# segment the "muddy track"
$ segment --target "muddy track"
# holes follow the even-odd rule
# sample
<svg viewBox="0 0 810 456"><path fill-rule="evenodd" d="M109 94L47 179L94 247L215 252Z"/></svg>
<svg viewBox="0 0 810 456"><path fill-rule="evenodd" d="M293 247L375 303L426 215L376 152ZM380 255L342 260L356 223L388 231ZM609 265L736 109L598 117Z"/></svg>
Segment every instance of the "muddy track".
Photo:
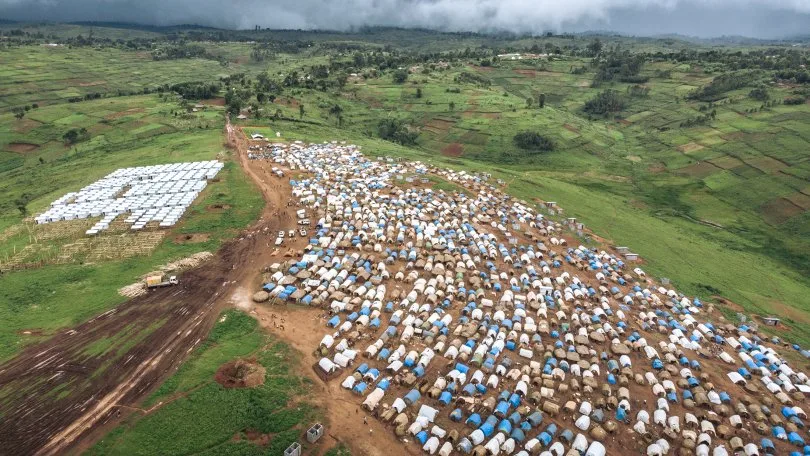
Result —
<svg viewBox="0 0 810 456"><path fill-rule="evenodd" d="M184 361L192 349L206 337L221 310L230 305L229 298L239 286L250 286L258 271L253 262L258 251L264 251L266 242L258 233L282 228L279 218L270 216L279 212L280 199L278 191L265 208L261 219L238 238L224 245L210 261L181 275L181 285L156 290L128 301L105 313L45 341L28 347L19 355L0 366L0 438L3 443L2 455L63 454L88 445L132 406L140 402ZM92 354L91 346L126 330L148 328L158 322L163 322L158 328L133 344L123 353ZM228 124L225 131L231 146L243 146L245 139ZM269 196L264 182L257 182L265 196ZM243 154L237 152L240 164L245 165ZM258 177L248 172L255 181Z"/></svg>

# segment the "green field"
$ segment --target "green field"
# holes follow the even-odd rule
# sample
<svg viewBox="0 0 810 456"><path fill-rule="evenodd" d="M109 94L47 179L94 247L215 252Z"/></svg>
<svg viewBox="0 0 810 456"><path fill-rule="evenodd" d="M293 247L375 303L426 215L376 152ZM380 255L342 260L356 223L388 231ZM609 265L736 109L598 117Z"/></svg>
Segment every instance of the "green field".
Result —
<svg viewBox="0 0 810 456"><path fill-rule="evenodd" d="M298 361L287 346L275 342L260 329L255 319L239 311L228 311L223 314L206 341L195 350L187 362L146 401L144 409L161 404L149 414L135 413L86 453L90 455L145 455L168 454L243 455L279 455L291 443L298 440L305 431L304 424L317 418L317 408L301 399L309 386L291 373L291 367ZM214 374L221 365L236 358L253 358L266 369L264 384L254 388L224 388L214 380ZM249 431L270 435L270 441L265 447L250 442L244 434Z"/></svg>

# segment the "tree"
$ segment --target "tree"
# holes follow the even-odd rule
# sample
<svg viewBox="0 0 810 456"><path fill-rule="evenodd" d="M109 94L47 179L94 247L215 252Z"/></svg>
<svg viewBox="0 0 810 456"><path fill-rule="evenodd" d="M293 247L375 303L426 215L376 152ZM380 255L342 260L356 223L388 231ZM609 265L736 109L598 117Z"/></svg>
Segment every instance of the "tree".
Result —
<svg viewBox="0 0 810 456"><path fill-rule="evenodd" d="M342 91L346 84L348 79L348 75L344 72L341 72L337 74L336 78L336 82L340 91L341 89Z"/></svg>
<svg viewBox="0 0 810 456"><path fill-rule="evenodd" d="M250 104L250 109L253 115L256 119L260 119L261 118L261 114L260 112L258 103L254 102Z"/></svg>
<svg viewBox="0 0 810 456"><path fill-rule="evenodd" d="M513 137L513 141L516 146L522 149L532 151L550 151L554 149L554 144L552 140L536 132L530 131L523 131L518 133Z"/></svg>
<svg viewBox="0 0 810 456"><path fill-rule="evenodd" d="M18 108L20 107L12 109L14 116L19 120L21 120L25 115L26 111L22 108Z"/></svg>
<svg viewBox="0 0 810 456"><path fill-rule="evenodd" d="M528 97L526 100L526 102L527 108L531 109L534 101L532 97Z"/></svg>
<svg viewBox="0 0 810 456"><path fill-rule="evenodd" d="M602 50L603 49L603 45L601 41L597 38L587 45L587 50L589 55L594 57L598 55Z"/></svg>
<svg viewBox="0 0 810 456"><path fill-rule="evenodd" d="M417 88L416 91L416 98L422 98L422 90L421 88Z"/></svg>
<svg viewBox="0 0 810 456"><path fill-rule="evenodd" d="M305 113L305 108L304 104L299 104L299 118L301 118L302 119Z"/></svg>
<svg viewBox="0 0 810 456"><path fill-rule="evenodd" d="M405 83L407 81L408 77L408 72L403 69L399 69L393 72L393 82L399 84Z"/></svg>
<svg viewBox="0 0 810 456"><path fill-rule="evenodd" d="M451 101L450 103L449 101L449 109L451 112L455 110L455 102Z"/></svg>
<svg viewBox="0 0 810 456"><path fill-rule="evenodd" d="M377 131L380 138L404 145L415 145L418 134L409 129L402 120L390 118L382 119L378 122Z"/></svg>
<svg viewBox="0 0 810 456"><path fill-rule="evenodd" d="M274 114L274 118L275 120L279 120L282 116L282 113L280 109L276 109L276 110Z"/></svg>
<svg viewBox="0 0 810 456"><path fill-rule="evenodd" d="M538 95L538 105L540 109L544 108L546 97L547 96L543 93L542 93Z"/></svg>
<svg viewBox="0 0 810 456"><path fill-rule="evenodd" d="M27 216L28 213L27 208L27 203L24 198L20 198L16 200L15 201L15 205L18 210L23 217Z"/></svg>
<svg viewBox="0 0 810 456"><path fill-rule="evenodd" d="M89 139L89 134L85 127L79 129L73 128L64 133L62 137L65 142L70 145L80 142L84 140Z"/></svg>

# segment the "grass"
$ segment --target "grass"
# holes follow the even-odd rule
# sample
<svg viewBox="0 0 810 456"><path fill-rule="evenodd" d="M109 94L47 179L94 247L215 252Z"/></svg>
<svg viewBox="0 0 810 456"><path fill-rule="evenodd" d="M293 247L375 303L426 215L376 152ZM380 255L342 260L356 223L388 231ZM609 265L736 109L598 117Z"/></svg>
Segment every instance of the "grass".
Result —
<svg viewBox="0 0 810 456"><path fill-rule="evenodd" d="M219 182L211 183L177 226L163 238L151 255L85 264L80 254L73 264L50 264L40 268L5 273L0 278L0 318L5 322L0 331L0 360L10 358L26 345L65 327L74 325L105 311L125 299L116 292L119 288L138 280L141 275L164 263L202 251L212 251L257 217L263 206L261 195L222 146L222 120L177 119L170 113L177 106L152 95L99 100L71 105L99 125L110 128L90 141L67 149L61 143L41 148L25 157L22 166L0 173L0 191L6 196L1 200L0 233L5 236L0 244L0 262L34 242L25 229L20 230L22 216L14 207L14 200L24 195L29 199L28 209L32 214L42 210L53 200L67 192L76 190L120 167L220 158L226 161L226 166L218 176ZM110 124L105 122L104 112L125 112L137 109L142 116L166 127L168 131L146 138L135 138L127 133L127 127L136 120L120 117ZM59 132L50 132L53 128L47 119L62 119L65 104L40 108L35 112L45 124L23 135L30 141L51 144ZM52 255L76 239L71 235L37 242L47 250L45 255ZM190 244L176 243L172 233L204 233L210 236L205 242ZM16 120L6 116L0 116L4 131L12 131ZM215 204L229 207L223 211L210 211L205 209ZM21 334L27 330L35 330L38 335ZM8 140L0 136L0 144Z"/></svg>
<svg viewBox="0 0 810 456"><path fill-rule="evenodd" d="M297 361L289 347L274 341L262 331L255 319L239 311L225 311L205 342L195 349L189 360L154 393L147 405L162 401L166 402L149 415L134 414L88 451L87 455L173 455L190 454L233 455L280 455L290 443L299 439L315 413L314 405L297 400L305 393L308 386L292 374L292 367ZM267 370L265 383L255 388L224 388L214 381L213 375L217 368L227 361L247 356L254 357ZM244 432L249 430L271 435L270 442L265 448L245 440Z"/></svg>

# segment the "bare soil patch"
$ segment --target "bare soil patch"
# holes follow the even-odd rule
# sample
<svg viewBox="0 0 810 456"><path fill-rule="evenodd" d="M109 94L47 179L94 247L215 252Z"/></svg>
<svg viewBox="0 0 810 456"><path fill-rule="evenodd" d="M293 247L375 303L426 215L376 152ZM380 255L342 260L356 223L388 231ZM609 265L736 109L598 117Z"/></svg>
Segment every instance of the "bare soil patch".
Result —
<svg viewBox="0 0 810 456"><path fill-rule="evenodd" d="M494 68L493 67L473 66L472 67L473 69L480 72L490 72L494 71Z"/></svg>
<svg viewBox="0 0 810 456"><path fill-rule="evenodd" d="M24 118L24 119L16 121L13 128L15 132L22 133L26 133L35 128L43 124L42 123L33 119L28 118Z"/></svg>
<svg viewBox="0 0 810 456"><path fill-rule="evenodd" d="M6 146L6 149L12 152L23 154L31 152L37 150L40 146L36 144L26 143L11 143Z"/></svg>
<svg viewBox="0 0 810 456"><path fill-rule="evenodd" d="M215 98L201 100L201 104L209 105L214 106L223 106L225 105L225 101L224 97L217 97Z"/></svg>
<svg viewBox="0 0 810 456"><path fill-rule="evenodd" d="M458 143L452 143L442 149L441 153L446 156L453 157L459 157L463 155L463 146Z"/></svg>
<svg viewBox="0 0 810 456"><path fill-rule="evenodd" d="M205 242L210 239L210 234L206 233L193 233L189 234L183 234L175 236L173 239L174 243L187 244Z"/></svg>
<svg viewBox="0 0 810 456"><path fill-rule="evenodd" d="M229 388L252 388L263 384L265 380L266 369L253 359L249 360L238 359L227 363L221 366L216 372L214 377L215 381L224 387Z"/></svg>
<svg viewBox="0 0 810 456"><path fill-rule="evenodd" d="M683 168L678 169L677 172L683 174L699 178L703 178L720 171L722 169L707 161L702 161Z"/></svg>
<svg viewBox="0 0 810 456"><path fill-rule="evenodd" d="M780 197L770 201L761 206L760 211L767 222L773 225L777 225L783 223L789 219L804 212L805 209L795 204L788 199Z"/></svg>
<svg viewBox="0 0 810 456"><path fill-rule="evenodd" d="M217 213L225 211L231 208L231 206L227 204L214 204L206 207L206 211L209 212Z"/></svg>
<svg viewBox="0 0 810 456"><path fill-rule="evenodd" d="M515 68L514 73L521 75L526 76L536 77L538 72L537 70L529 69L516 69Z"/></svg>
<svg viewBox="0 0 810 456"><path fill-rule="evenodd" d="M145 112L145 108L132 108L127 110L114 113L105 116L105 119L109 120L113 120L130 115L137 113Z"/></svg>
<svg viewBox="0 0 810 456"><path fill-rule="evenodd" d="M581 131L577 128L567 123L563 125L563 128L573 133L579 134L580 132Z"/></svg>
<svg viewBox="0 0 810 456"><path fill-rule="evenodd" d="M297 108L301 104L298 100L294 98L281 97L275 99L273 103L286 106L293 108Z"/></svg>
<svg viewBox="0 0 810 456"><path fill-rule="evenodd" d="M632 122L626 119L617 119L617 122L625 126L633 125L632 124Z"/></svg>
<svg viewBox="0 0 810 456"><path fill-rule="evenodd" d="M430 121L425 124L429 128L441 131L446 131L450 129L456 122L439 118L434 118Z"/></svg>
<svg viewBox="0 0 810 456"><path fill-rule="evenodd" d="M107 82L104 80L98 80L96 81L84 82L77 84L81 87L89 87L101 85L105 84Z"/></svg>
<svg viewBox="0 0 810 456"><path fill-rule="evenodd" d="M681 152L686 154L700 150L704 148L704 146L693 142L691 142L677 147L677 149Z"/></svg>

